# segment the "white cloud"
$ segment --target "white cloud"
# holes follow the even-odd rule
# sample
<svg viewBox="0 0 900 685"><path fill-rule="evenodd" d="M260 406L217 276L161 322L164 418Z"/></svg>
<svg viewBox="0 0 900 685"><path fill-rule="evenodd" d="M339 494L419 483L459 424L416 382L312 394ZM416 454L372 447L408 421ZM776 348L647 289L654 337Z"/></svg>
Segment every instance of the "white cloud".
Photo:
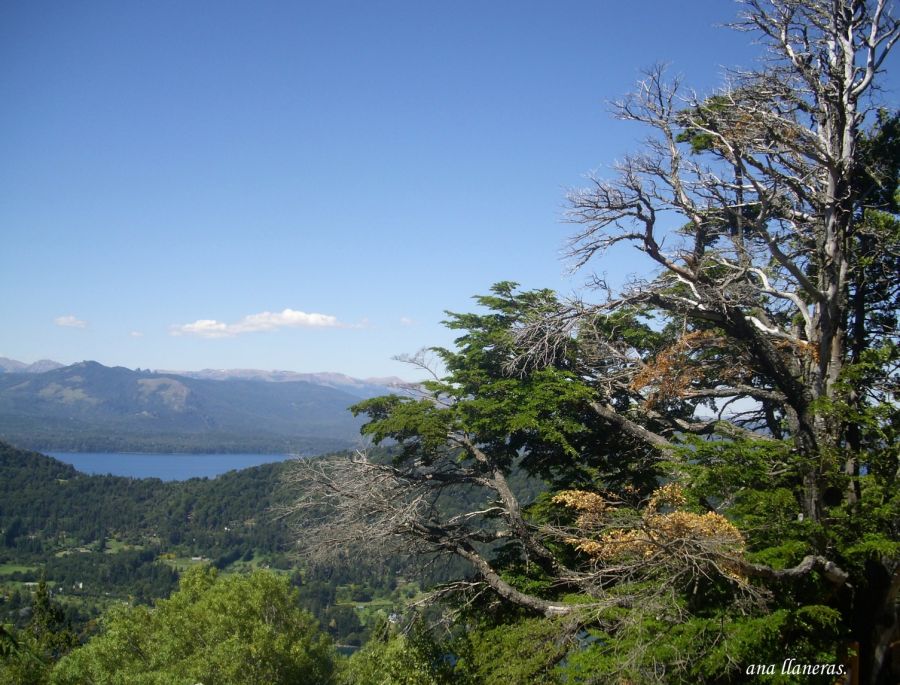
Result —
<svg viewBox="0 0 900 685"><path fill-rule="evenodd" d="M347 327L334 316L316 313L309 313L285 308L282 312L264 312L246 316L237 322L230 324L210 319L201 319L192 323L172 326L169 333L176 336L191 335L208 338L232 337L239 334L264 331L272 331L283 328L294 328L301 327L324 328Z"/></svg>
<svg viewBox="0 0 900 685"><path fill-rule="evenodd" d="M411 326L415 323L413 319L409 317L404 316L399 319L400 324L404 326Z"/></svg>
<svg viewBox="0 0 900 685"><path fill-rule="evenodd" d="M227 324L207 319L202 319L189 324L179 325L173 326L170 331L172 335L194 335L211 338L226 337L235 333L229 333Z"/></svg>
<svg viewBox="0 0 900 685"><path fill-rule="evenodd" d="M138 338L143 337L144 333L140 331L131 331L129 335L134 338Z"/></svg>
<svg viewBox="0 0 900 685"><path fill-rule="evenodd" d="M72 315L66 315L64 316L57 317L53 320L56 325L61 327L82 328L82 329L87 327L87 322L83 321Z"/></svg>

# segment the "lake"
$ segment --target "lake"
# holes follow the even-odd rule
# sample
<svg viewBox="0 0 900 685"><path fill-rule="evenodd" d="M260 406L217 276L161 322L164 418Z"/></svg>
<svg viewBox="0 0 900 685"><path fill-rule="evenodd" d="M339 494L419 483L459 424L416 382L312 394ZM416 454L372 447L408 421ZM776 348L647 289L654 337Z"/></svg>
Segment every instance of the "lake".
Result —
<svg viewBox="0 0 900 685"><path fill-rule="evenodd" d="M183 454L119 453L78 453L44 452L65 463L70 464L83 473L103 475L107 474L139 478L158 478L168 481L186 480L197 477L214 477L230 471L290 459L292 455L264 454Z"/></svg>

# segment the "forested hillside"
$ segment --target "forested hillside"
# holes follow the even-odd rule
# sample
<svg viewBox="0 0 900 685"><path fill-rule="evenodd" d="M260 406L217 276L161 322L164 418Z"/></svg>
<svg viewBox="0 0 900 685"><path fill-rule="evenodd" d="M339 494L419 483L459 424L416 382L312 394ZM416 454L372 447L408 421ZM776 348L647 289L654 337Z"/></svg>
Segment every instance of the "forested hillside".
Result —
<svg viewBox="0 0 900 685"><path fill-rule="evenodd" d="M346 409L360 397L338 389L302 381L275 383L253 380L208 380L104 366L95 362L85 362L40 373L0 373L0 438L33 448L67 451L246 452L317 454L353 446L360 425Z"/></svg>
<svg viewBox="0 0 900 685"><path fill-rule="evenodd" d="M132 596L143 601L169 594L176 580L175 568L158 562L161 554L182 557L202 556L224 566L246 555L267 555L272 560L282 559L288 544L285 528L273 519L268 509L275 501L281 464L266 465L245 471L228 473L215 480L198 479L182 482L85 475L54 459L0 443L0 564L6 564L8 578L33 582L44 576L71 591L72 585L80 582L79 592L92 596Z"/></svg>
<svg viewBox="0 0 900 685"><path fill-rule="evenodd" d="M86 629L86 621L115 601L127 600L145 604L168 595L175 589L180 572L196 564L208 564L233 572L268 567L291 575L300 590L302 604L331 628L334 639L359 643L365 630L358 613L339 602L380 599L379 607L402 606L390 599L403 579L404 560L388 561L377 559L329 567L314 567L292 554L292 530L277 514L278 505L287 499L281 481L287 464L275 463L225 474L214 479L194 479L182 482L86 475L55 459L0 443L0 587L4 588L0 608L0 623L23 624L28 616L19 613L30 604L30 593L25 584L46 579L66 608L78 631Z"/></svg>

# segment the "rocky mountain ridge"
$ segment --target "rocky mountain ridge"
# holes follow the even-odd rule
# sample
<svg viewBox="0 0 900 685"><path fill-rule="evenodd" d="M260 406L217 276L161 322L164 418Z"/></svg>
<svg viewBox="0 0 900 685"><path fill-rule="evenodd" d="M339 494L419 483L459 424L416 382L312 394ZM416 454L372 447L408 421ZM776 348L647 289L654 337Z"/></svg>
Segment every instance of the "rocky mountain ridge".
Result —
<svg viewBox="0 0 900 685"><path fill-rule="evenodd" d="M351 447L357 443L362 419L354 417L348 408L364 398L391 392L391 388L358 382L337 387L300 380L273 382L235 378L220 380L107 366L94 362L84 362L39 373L9 372L0 374L0 438L24 447L81 451L285 451L314 452Z"/></svg>

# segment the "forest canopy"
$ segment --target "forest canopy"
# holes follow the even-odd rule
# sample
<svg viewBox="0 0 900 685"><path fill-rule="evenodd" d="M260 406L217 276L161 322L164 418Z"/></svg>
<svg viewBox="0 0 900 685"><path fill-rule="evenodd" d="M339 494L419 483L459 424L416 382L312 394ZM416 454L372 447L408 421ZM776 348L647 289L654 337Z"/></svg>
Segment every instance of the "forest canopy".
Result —
<svg viewBox="0 0 900 685"><path fill-rule="evenodd" d="M63 684L100 683L240 683L266 685L277 683L324 685L333 681L334 657L330 641L318 628L312 616L297 607L296 590L291 589L287 578L260 570L250 575L220 577L214 568L200 565L185 573L176 592L169 599L158 601L154 607L139 606L119 607L105 615L102 633L61 660L52 671L51 682Z"/></svg>

